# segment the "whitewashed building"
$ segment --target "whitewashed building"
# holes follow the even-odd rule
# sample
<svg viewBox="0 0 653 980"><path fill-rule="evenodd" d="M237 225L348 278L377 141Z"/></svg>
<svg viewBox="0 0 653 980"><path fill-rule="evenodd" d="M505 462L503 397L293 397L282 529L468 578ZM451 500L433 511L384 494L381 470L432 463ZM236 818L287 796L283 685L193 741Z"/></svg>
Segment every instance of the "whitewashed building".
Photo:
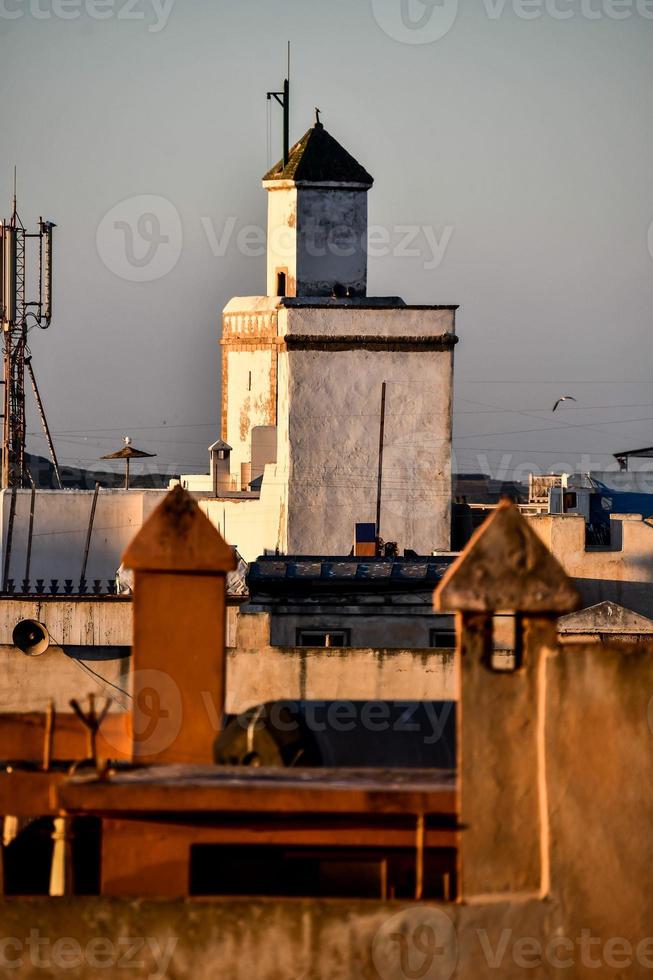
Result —
<svg viewBox="0 0 653 980"><path fill-rule="evenodd" d="M450 547L452 395L456 306L409 306L398 297L367 297L367 196L374 178L317 122L291 150L286 167L281 162L263 177L269 200L268 223L267 296L234 297L223 311L221 460L213 459L210 477L182 476L185 488L210 494L200 505L247 561L276 550L286 554L349 554L356 523L376 521L382 389L386 387L380 536L421 554Z"/></svg>

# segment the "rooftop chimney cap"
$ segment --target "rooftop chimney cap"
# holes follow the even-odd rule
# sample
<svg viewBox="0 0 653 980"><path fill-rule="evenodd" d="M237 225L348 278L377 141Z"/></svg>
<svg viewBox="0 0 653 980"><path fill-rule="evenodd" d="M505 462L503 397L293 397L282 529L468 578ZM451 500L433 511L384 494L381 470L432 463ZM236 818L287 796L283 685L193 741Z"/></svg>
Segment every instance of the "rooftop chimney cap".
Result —
<svg viewBox="0 0 653 980"><path fill-rule="evenodd" d="M223 439L218 440L209 447L209 453L217 452L221 451L230 452L232 451L232 447L227 443Z"/></svg>

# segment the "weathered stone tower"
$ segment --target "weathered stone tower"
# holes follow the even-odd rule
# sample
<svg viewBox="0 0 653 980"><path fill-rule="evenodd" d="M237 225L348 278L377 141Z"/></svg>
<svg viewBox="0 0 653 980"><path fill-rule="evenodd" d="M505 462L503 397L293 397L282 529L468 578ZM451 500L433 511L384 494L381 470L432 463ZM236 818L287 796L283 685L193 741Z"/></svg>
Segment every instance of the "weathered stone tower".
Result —
<svg viewBox="0 0 653 980"><path fill-rule="evenodd" d="M279 163L262 179L269 196L267 296L233 298L224 310L222 340L222 438L232 449L230 460L231 489L207 507L227 537L247 559L275 548L287 554L349 554L356 522L374 522L376 513L381 394L384 381L387 389L380 536L423 554L450 547L451 437L455 306L408 306L400 297L367 297L367 196L374 179L318 122L290 151L287 164ZM184 478L187 487L200 489L200 481Z"/></svg>
<svg viewBox="0 0 653 980"><path fill-rule="evenodd" d="M317 122L292 150L287 165L278 164L264 176L263 185L268 191L268 242L267 291L269 296L331 296L335 290L345 296L365 296L367 291L367 194L373 183L373 177Z"/></svg>

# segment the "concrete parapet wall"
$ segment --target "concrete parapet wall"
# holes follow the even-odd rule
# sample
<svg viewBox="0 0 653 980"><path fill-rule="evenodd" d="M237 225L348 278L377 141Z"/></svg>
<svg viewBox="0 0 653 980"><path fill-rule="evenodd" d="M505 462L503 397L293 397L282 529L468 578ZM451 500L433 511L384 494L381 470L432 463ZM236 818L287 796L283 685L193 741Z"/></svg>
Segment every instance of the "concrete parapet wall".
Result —
<svg viewBox="0 0 653 980"><path fill-rule="evenodd" d="M410 975L475 980L486 977L523 978L523 968L515 962L514 943L529 936L543 944L560 919L554 905L530 902L515 906L501 904L485 908L427 905L402 902L230 899L192 903L86 899L7 902L0 904L0 923L4 940L0 957L2 973L23 980L36 976L68 975L78 980L95 980L99 977L213 980L403 980ZM427 942L422 952L413 944L418 932ZM554 975L548 971L533 973L539 977Z"/></svg>
<svg viewBox="0 0 653 980"><path fill-rule="evenodd" d="M363 700L367 699L454 700L458 699L458 681L453 650L433 649L387 649L274 647L270 645L270 616L266 613L239 615L237 648L229 650L227 685L227 711L237 713L255 705L283 698L324 700L331 699Z"/></svg>

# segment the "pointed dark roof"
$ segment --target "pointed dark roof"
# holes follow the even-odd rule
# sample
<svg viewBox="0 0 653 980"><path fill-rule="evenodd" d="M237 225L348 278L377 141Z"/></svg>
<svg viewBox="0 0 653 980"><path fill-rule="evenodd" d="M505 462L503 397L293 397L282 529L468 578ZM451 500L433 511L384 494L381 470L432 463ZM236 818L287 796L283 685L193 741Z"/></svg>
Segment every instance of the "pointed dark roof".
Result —
<svg viewBox="0 0 653 980"><path fill-rule="evenodd" d="M322 124L318 122L291 148L288 163L284 168L283 161L279 161L264 177L263 181L282 180L290 180L315 183L330 182L363 184L369 186L373 185L373 178L324 128Z"/></svg>

